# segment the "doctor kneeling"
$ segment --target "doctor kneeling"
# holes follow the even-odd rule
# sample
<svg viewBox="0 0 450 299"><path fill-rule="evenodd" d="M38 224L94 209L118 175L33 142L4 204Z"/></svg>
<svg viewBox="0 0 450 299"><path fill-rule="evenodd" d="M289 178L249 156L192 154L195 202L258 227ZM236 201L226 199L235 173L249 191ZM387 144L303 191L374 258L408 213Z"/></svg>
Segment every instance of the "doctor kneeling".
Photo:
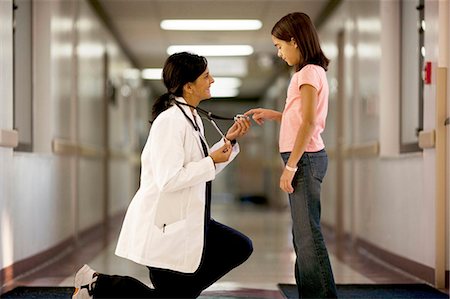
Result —
<svg viewBox="0 0 450 299"><path fill-rule="evenodd" d="M153 120L148 139L142 153L140 187L129 205L120 234L116 251L117 255L143 265L149 269L149 275L154 289L131 277L101 274L84 265L76 274L74 298L194 298L199 296L201 292L227 273L247 260L253 250L251 239L239 232L215 221L210 216L211 194L211 182L215 177L239 152L238 144L231 145L237 138L243 136L249 130L250 124L249 119L239 119L231 126L226 135L226 140L221 140L209 150L204 135L203 123L195 108L201 101L211 98L210 87L214 80L209 72L205 58L194 54L184 52L171 55L165 63L163 70L163 80L168 92L156 100L152 110Z"/></svg>

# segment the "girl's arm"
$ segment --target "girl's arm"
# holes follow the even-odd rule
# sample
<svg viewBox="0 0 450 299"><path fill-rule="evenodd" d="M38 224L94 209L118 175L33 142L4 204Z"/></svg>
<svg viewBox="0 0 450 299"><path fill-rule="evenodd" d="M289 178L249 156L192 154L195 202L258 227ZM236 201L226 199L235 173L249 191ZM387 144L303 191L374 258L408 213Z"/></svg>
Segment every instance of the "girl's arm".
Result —
<svg viewBox="0 0 450 299"><path fill-rule="evenodd" d="M247 116L253 115L252 117L254 121L260 125L262 125L266 119L269 120L274 120L280 122L281 122L282 117L282 113L277 111L268 109L260 108L256 108L248 111L243 114Z"/></svg>
<svg viewBox="0 0 450 299"><path fill-rule="evenodd" d="M293 149L288 160L287 165L290 168L296 168L299 161L311 139L314 131L316 119L318 92L313 86L306 84L300 86L300 92L302 103L302 123L298 131ZM288 193L292 193L294 190L292 186L292 181L295 171L291 171L285 168L280 179L280 188Z"/></svg>

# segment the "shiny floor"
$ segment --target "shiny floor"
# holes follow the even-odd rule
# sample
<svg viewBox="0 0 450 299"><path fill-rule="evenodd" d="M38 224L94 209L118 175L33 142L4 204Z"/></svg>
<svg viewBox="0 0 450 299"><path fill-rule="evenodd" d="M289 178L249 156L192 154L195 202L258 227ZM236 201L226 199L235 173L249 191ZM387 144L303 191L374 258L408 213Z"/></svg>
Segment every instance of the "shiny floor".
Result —
<svg viewBox="0 0 450 299"><path fill-rule="evenodd" d="M294 257L291 236L291 221L288 207L282 210L274 210L261 205L228 201L216 200L213 204L212 216L216 220L239 230L251 238L254 246L254 252L247 262L233 270L206 290L202 294L231 294L236 291L240 297L244 297L261 298L283 298L277 287L277 283L294 283L293 269ZM107 232L87 237L80 241L80 246L72 253L62 253L64 257L52 262L17 279L8 289L18 285L39 286L72 286L74 274L79 267L86 263L99 272L111 274L128 275L135 277L145 283L149 282L147 271L145 267L115 256L113 252L121 222L121 216L111 223ZM336 282L340 284L365 283L418 283L416 279L386 265L378 262L365 253L357 250L353 250L349 244L345 244L342 256L336 257L336 246L332 232L324 230L325 237L329 251Z"/></svg>

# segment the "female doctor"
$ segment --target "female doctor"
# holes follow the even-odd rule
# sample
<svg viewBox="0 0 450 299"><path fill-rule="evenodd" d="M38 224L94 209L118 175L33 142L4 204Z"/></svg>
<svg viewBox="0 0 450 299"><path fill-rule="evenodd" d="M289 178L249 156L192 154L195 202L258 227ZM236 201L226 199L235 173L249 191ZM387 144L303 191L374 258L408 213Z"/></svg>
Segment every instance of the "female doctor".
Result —
<svg viewBox="0 0 450 299"><path fill-rule="evenodd" d="M249 130L250 122L246 119L239 119L231 126L226 135L226 140L221 140L208 150L202 121L195 108L202 101L210 98L210 86L214 81L208 70L206 58L194 54L183 52L171 55L166 61L163 70L163 80L168 92L156 100L153 107L153 120L148 139L142 153L141 160L142 165L140 187L129 205L121 230L116 250L117 255L148 267L150 279L154 288L150 288L132 277L100 274L85 265L76 273L74 298L194 298L199 296L201 292L231 270L244 262L253 251L251 240L241 233L210 218L211 190L211 182L215 177L239 152L239 144L230 144Z"/></svg>

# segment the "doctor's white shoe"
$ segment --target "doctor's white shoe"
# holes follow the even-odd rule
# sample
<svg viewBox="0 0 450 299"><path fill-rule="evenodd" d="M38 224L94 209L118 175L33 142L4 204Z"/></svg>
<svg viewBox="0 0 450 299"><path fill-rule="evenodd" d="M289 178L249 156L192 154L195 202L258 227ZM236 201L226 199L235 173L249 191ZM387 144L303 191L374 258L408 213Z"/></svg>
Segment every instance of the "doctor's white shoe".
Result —
<svg viewBox="0 0 450 299"><path fill-rule="evenodd" d="M72 299L88 299L93 297L93 291L95 287L97 279L98 273L96 272L87 265L84 265L77 273L75 277L75 283L74 281L75 290Z"/></svg>

